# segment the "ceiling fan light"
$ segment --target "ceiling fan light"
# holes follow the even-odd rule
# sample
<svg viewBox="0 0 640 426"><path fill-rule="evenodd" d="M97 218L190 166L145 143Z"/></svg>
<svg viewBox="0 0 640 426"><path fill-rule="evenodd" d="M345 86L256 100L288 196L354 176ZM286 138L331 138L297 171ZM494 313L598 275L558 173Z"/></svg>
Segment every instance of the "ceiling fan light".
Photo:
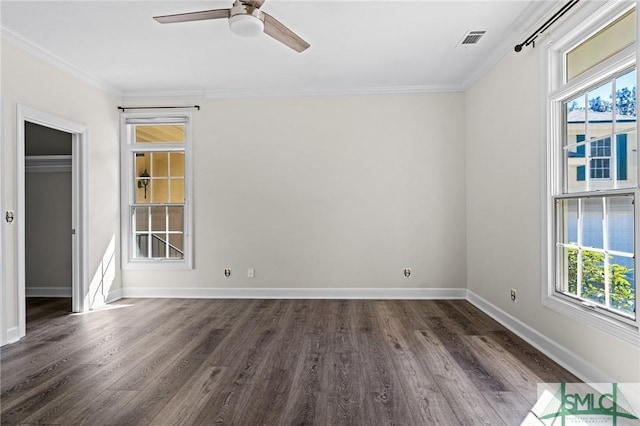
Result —
<svg viewBox="0 0 640 426"><path fill-rule="evenodd" d="M229 19L229 24L231 31L240 36L247 37L252 37L256 36L260 34L264 31L264 24L262 20L255 16L246 14L238 14L240 15L231 16Z"/></svg>

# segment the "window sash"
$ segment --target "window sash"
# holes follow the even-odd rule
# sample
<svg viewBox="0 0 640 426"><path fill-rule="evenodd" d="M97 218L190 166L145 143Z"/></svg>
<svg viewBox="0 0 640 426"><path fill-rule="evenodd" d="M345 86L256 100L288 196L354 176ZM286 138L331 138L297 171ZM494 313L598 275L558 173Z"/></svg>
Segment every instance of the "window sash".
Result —
<svg viewBox="0 0 640 426"><path fill-rule="evenodd" d="M614 259L632 259L631 264L635 266L635 231L637 213L635 207L635 192L614 192L608 194L590 193L577 196L573 194L553 197L554 211L553 219L554 227L554 256L553 268L555 274L553 291L555 295L577 303L616 320L633 325L637 324L637 305L638 297L636 271L633 266L624 278L631 281L633 298L630 300L634 310L630 313L612 306L614 298L619 298L619 292L613 294L615 285L611 280L613 271L621 272L620 264ZM614 198L623 199L628 197L633 208L631 221L633 229L631 230L633 251L621 251L610 247L611 226L610 215L612 207L611 203ZM588 200L590 202L602 200L601 214L602 212L601 229L594 231L601 232L602 239L601 247L594 246L585 240L585 232L594 233L593 229L585 230L584 223L587 213L583 213L581 205ZM576 216L572 231L569 217L563 210L562 203L569 200L576 200ZM585 287L589 287L592 292L597 288L597 283L602 285L604 302L581 296ZM594 258L602 258L602 274L604 281L593 283L593 268L601 268L593 264ZM585 262L589 262L591 282L587 283L583 280L583 269ZM574 271L575 281L569 277L572 252L575 257ZM582 260L585 253L594 253L586 259ZM618 283L618 290L624 289L625 285ZM592 296L599 296L601 291L596 291ZM573 232L575 241L569 241ZM575 287L573 293L570 287Z"/></svg>
<svg viewBox="0 0 640 426"><path fill-rule="evenodd" d="M631 129L626 121L617 119L616 102L617 82L621 78L635 71L635 52L625 50L619 57L613 58L609 67L605 70L596 70L585 73L586 80L564 84L561 90L550 96L551 114L557 114L557 121L550 120L550 126L554 127L550 135L555 145L560 145L561 157L553 162L563 179L562 183L555 182L553 195L572 193L580 189L572 189L570 184L573 180L585 181L585 188L581 191L602 190L602 187L592 187L591 181L599 182L612 181L610 189L629 188L629 183L626 174L626 166L623 177L618 171L620 155L626 159L626 153L617 153L619 136L633 133L636 129ZM592 133L594 121L589 118L589 95L593 90L607 86L611 86L612 107L610 129L604 134ZM569 121L569 105L578 100L579 108L584 108L585 114L581 121ZM574 180L567 163L570 158L585 158L584 166L578 166L578 176ZM607 145L607 155L602 155L604 149L598 145ZM609 160L606 167L607 161L591 161L594 160Z"/></svg>
<svg viewBox="0 0 640 426"><path fill-rule="evenodd" d="M130 211L132 234L132 247L135 249L132 254L133 260L158 260L181 261L184 259L184 236L186 227L184 210L185 204L136 204L132 205ZM181 225L176 229L175 223L171 223L171 217L170 210L173 208L182 209L181 214L182 218ZM154 215L153 211L160 209L165 210L162 214L164 217L164 226L154 229ZM137 218L138 210L147 212L145 220L147 225L142 229L138 229L137 222ZM182 249L172 242L173 237L182 237ZM164 254L153 255L161 245L164 245ZM146 247L141 246L141 244L146 245ZM142 238L146 236L146 240Z"/></svg>

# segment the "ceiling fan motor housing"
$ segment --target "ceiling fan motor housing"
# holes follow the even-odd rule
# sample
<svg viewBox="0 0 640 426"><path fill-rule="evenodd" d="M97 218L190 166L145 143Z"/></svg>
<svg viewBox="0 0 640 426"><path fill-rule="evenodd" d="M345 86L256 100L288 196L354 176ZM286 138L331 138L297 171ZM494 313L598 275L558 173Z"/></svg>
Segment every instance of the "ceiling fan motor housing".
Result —
<svg viewBox="0 0 640 426"><path fill-rule="evenodd" d="M237 0L230 11L229 24L231 31L238 35L245 37L253 37L261 34L264 30L264 14L257 8L243 4Z"/></svg>

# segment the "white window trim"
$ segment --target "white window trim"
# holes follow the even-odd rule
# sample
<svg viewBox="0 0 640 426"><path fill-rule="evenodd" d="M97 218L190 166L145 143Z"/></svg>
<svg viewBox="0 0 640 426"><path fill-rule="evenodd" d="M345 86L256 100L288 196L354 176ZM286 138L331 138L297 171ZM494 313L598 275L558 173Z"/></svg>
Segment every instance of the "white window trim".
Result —
<svg viewBox="0 0 640 426"><path fill-rule="evenodd" d="M175 112L173 113L122 113L120 123L121 157L121 261L123 270L190 270L194 268L193 220L193 177L192 154L192 114L188 112ZM186 121L184 146L185 160L185 196L184 215L185 219L184 240L185 253L183 259L133 259L131 255L132 241L133 243L130 213L130 208L134 195L132 182L134 178L133 174L134 166L133 153L140 150L142 145L129 144L127 136L127 121L136 120L147 123L157 122L162 124L173 120ZM148 150L171 151L172 144L148 144Z"/></svg>
<svg viewBox="0 0 640 426"><path fill-rule="evenodd" d="M541 258L543 282L541 286L542 305L579 322L594 327L640 347L640 312L636 311L636 320L632 323L619 320L607 314L595 311L590 307L555 292L556 270L555 250L550 245L555 241L554 204L554 195L561 194L563 168L558 164L563 160L562 145L556 142L561 136L563 117L561 101L588 88L593 79L605 78L632 65L636 60L639 43L620 52L604 64L598 65L575 79L569 85L563 82L566 68L563 53L587 39L593 32L593 28L603 27L634 6L636 2L622 1L610 1L603 5L588 2L574 14L573 18L558 26L541 51L541 73L543 116L543 134L547 140L541 144L542 188L542 207ZM637 187L627 190L602 191L602 195L617 193L633 193L636 199L635 220L636 225L634 242L636 254L640 245L640 209L637 204L640 199L640 192ZM638 272L639 260L637 255L635 260L636 280L636 301L640 300L638 293ZM570 194L577 197L583 194ZM639 32L640 25L636 24Z"/></svg>

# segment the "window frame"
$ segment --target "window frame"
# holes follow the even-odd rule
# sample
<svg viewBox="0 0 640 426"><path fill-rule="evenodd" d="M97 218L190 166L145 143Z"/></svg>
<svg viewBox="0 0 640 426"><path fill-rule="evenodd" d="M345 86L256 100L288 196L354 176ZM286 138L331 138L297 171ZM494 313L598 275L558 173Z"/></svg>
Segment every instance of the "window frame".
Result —
<svg viewBox="0 0 640 426"><path fill-rule="evenodd" d="M122 270L190 270L194 268L193 231L193 195L192 180L193 176L192 155L192 114L188 112L156 113L137 113L121 113L120 122L121 157L120 173L121 183L121 256ZM135 242L132 208L140 203L135 203L135 186L132 182L136 182L135 169L135 154L145 152L184 152L184 220L183 237L184 253L182 259L162 258L135 258ZM175 124L184 122L185 128L184 143L137 143L129 137L127 124ZM166 203L166 206L171 207L176 203ZM148 205L153 207L153 202Z"/></svg>
<svg viewBox="0 0 640 426"><path fill-rule="evenodd" d="M586 5L577 12L574 21L568 21L552 34L556 39L548 43L541 53L543 68L542 91L544 110L544 134L547 140L542 145L543 210L542 231L542 270L543 283L541 287L542 305L582 323L588 324L640 347L640 313L637 308L639 299L637 274L639 263L637 254L640 243L639 231L640 215L637 204L640 194L637 180L635 186L627 189L594 190L569 193L565 191L568 169L564 155L565 109L564 102L576 97L581 93L624 70L637 66L637 42L570 80L566 81L566 53L636 6L634 2L619 2L611 1L603 5ZM603 196L608 195L633 195L636 202L634 212L634 234L636 307L635 320L619 319L615 314L594 308L577 299L556 292L556 284L559 268L555 244L559 225L556 219L556 203L557 199ZM591 174L590 161L585 172ZM636 71L636 87L638 87L638 75ZM585 145L585 153L589 148ZM636 133L638 128L636 120Z"/></svg>

